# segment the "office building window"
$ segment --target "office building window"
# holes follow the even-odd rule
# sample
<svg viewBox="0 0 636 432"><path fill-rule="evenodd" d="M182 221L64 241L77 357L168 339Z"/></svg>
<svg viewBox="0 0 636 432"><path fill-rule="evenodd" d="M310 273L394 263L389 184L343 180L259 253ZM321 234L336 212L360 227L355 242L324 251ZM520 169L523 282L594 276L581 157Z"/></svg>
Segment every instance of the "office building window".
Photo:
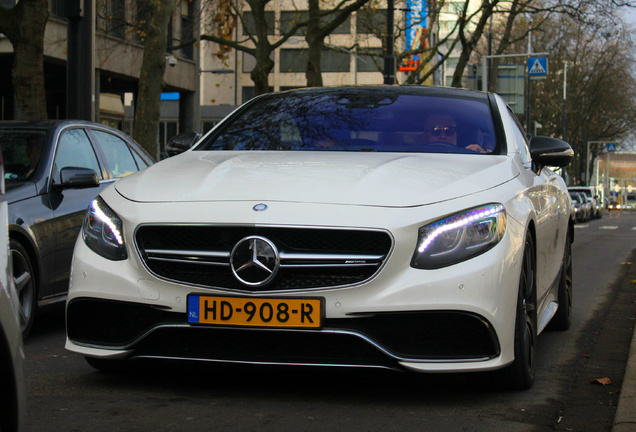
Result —
<svg viewBox="0 0 636 432"><path fill-rule="evenodd" d="M357 34L375 34L379 31L380 34L386 34L387 24L387 13L386 9L380 10L374 10L371 8L362 8L356 13L357 27Z"/></svg>
<svg viewBox="0 0 636 432"><path fill-rule="evenodd" d="M245 73L249 73L253 70L256 65L256 61L255 57L250 54L244 53L243 51L242 56L242 72ZM273 50L270 54L270 58L273 62L274 60L274 53Z"/></svg>
<svg viewBox="0 0 636 432"><path fill-rule="evenodd" d="M181 0L181 41L184 42L194 39L194 2L187 0ZM194 45L192 44L181 49L181 56L190 60L194 59Z"/></svg>
<svg viewBox="0 0 636 432"><path fill-rule="evenodd" d="M350 16L331 33L333 34L350 34L351 32L351 18ZM333 19L332 15L326 17L322 19Z"/></svg>
<svg viewBox="0 0 636 432"><path fill-rule="evenodd" d="M251 86L253 87L242 87L242 103L244 103L248 101L254 97L255 95L255 87Z"/></svg>
<svg viewBox="0 0 636 432"><path fill-rule="evenodd" d="M370 49L363 49L367 54L358 53L356 59L356 64L357 72L376 72L380 71L380 67L383 67L384 57L383 59L384 54L382 48L372 48Z"/></svg>
<svg viewBox="0 0 636 432"><path fill-rule="evenodd" d="M331 50L325 50L322 52L321 65L322 72L350 72L350 54L341 51Z"/></svg>
<svg viewBox="0 0 636 432"><path fill-rule="evenodd" d="M308 58L308 49L281 49L280 54L280 60L279 71L282 73L298 73L305 72ZM321 62L321 68L322 72L350 72L350 57L348 53L326 49L322 51Z"/></svg>
<svg viewBox="0 0 636 432"><path fill-rule="evenodd" d="M279 71L282 73L294 73L305 72L308 58L308 49L280 49L280 58Z"/></svg>
<svg viewBox="0 0 636 432"><path fill-rule="evenodd" d="M282 11L280 18L280 30L283 35L292 29L294 25L308 20L308 11ZM351 30L351 24L350 17L346 17L348 18L334 30L331 34L350 34ZM306 33L306 27L301 27L297 33L298 34L304 36ZM334 19L335 15L330 15L322 18L322 22Z"/></svg>
<svg viewBox="0 0 636 432"><path fill-rule="evenodd" d="M308 11L282 11L280 17L280 26L281 34L285 34L292 29L294 25L304 22L308 19ZM303 37L306 33L306 27L302 27L296 34L303 35Z"/></svg>
<svg viewBox="0 0 636 432"><path fill-rule="evenodd" d="M117 38L124 39L126 34L126 7L125 0L100 0L96 3L97 29L103 31L109 35Z"/></svg>
<svg viewBox="0 0 636 432"><path fill-rule="evenodd" d="M150 13L147 2L142 1L137 3L136 8L136 17L135 38L138 42L143 44L145 40L146 36L145 28L147 28L150 17ZM172 38L171 27L169 29L168 41Z"/></svg>
<svg viewBox="0 0 636 432"><path fill-rule="evenodd" d="M244 20L243 35L252 35L256 34L256 27L253 13L248 11L249 12L244 12L243 16ZM275 11L265 11L265 19L267 26L267 35L275 35Z"/></svg>

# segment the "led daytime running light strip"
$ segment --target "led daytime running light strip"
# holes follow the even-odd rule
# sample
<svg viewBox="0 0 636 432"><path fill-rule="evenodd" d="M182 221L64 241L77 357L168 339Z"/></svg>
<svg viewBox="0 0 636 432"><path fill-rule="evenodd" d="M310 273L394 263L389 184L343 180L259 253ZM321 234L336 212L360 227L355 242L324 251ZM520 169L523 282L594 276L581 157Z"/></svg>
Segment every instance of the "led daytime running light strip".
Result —
<svg viewBox="0 0 636 432"><path fill-rule="evenodd" d="M116 226L113 222L102 210L99 206L98 200L94 200L92 206L95 213L98 218L109 227L119 245L123 245L123 240L120 233Z"/></svg>
<svg viewBox="0 0 636 432"><path fill-rule="evenodd" d="M437 228L424 239L418 248L418 252L423 253L430 244L440 235L447 231L462 227L475 221L491 216L499 214L504 210L502 205L497 205L490 208L483 208L477 209L472 212L467 214L462 218L457 221L450 223L441 222L442 226Z"/></svg>

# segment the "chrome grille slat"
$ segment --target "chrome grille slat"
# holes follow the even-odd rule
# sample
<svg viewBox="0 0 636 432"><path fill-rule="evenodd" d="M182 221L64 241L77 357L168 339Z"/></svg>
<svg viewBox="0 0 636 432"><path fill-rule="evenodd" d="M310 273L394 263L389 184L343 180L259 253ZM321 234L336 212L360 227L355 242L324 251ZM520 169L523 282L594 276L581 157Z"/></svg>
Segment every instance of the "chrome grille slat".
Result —
<svg viewBox="0 0 636 432"><path fill-rule="evenodd" d="M145 252L149 255L165 255L188 256L210 258L225 258L229 259L230 255L230 251L214 251L192 250L185 250L163 249L146 249Z"/></svg>
<svg viewBox="0 0 636 432"><path fill-rule="evenodd" d="M229 261L225 262L203 261L195 259L181 259L161 257L154 256L152 257L148 257L148 261L158 261L176 263L184 263L200 265L220 266L229 267L230 265Z"/></svg>

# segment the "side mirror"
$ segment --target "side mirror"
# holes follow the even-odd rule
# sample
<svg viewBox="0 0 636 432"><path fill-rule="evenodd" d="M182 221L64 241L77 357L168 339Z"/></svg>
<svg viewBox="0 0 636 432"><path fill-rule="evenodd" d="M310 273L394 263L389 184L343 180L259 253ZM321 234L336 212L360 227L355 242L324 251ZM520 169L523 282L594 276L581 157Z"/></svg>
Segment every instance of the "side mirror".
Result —
<svg viewBox="0 0 636 432"><path fill-rule="evenodd" d="M565 167L569 165L574 155L574 151L568 143L562 140L555 138L540 136L533 136L530 141L530 151L532 159L537 171L540 171L542 167L547 166Z"/></svg>
<svg viewBox="0 0 636 432"><path fill-rule="evenodd" d="M74 167L63 167L60 172L60 184L56 185L59 189L69 189L73 188L76 189L98 187L100 183L97 173L93 170L88 168Z"/></svg>
<svg viewBox="0 0 636 432"><path fill-rule="evenodd" d="M189 149L197 142L201 135L196 132L189 132L177 135L171 138L168 143L166 147L166 151L169 157L182 153Z"/></svg>

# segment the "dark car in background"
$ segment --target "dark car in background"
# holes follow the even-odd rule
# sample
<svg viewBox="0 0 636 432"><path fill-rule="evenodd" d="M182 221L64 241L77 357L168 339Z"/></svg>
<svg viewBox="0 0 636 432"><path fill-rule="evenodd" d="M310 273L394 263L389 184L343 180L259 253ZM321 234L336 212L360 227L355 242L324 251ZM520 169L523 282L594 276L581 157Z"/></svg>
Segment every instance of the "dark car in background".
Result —
<svg viewBox="0 0 636 432"><path fill-rule="evenodd" d="M72 120L33 122L0 122L0 142L5 164L6 199L9 204L9 235L15 285L19 297L21 325L24 337L28 334L37 308L51 303L66 300L73 248L87 208L92 200L106 187L121 178L154 164L153 159L127 135L113 128L92 122Z"/></svg>

